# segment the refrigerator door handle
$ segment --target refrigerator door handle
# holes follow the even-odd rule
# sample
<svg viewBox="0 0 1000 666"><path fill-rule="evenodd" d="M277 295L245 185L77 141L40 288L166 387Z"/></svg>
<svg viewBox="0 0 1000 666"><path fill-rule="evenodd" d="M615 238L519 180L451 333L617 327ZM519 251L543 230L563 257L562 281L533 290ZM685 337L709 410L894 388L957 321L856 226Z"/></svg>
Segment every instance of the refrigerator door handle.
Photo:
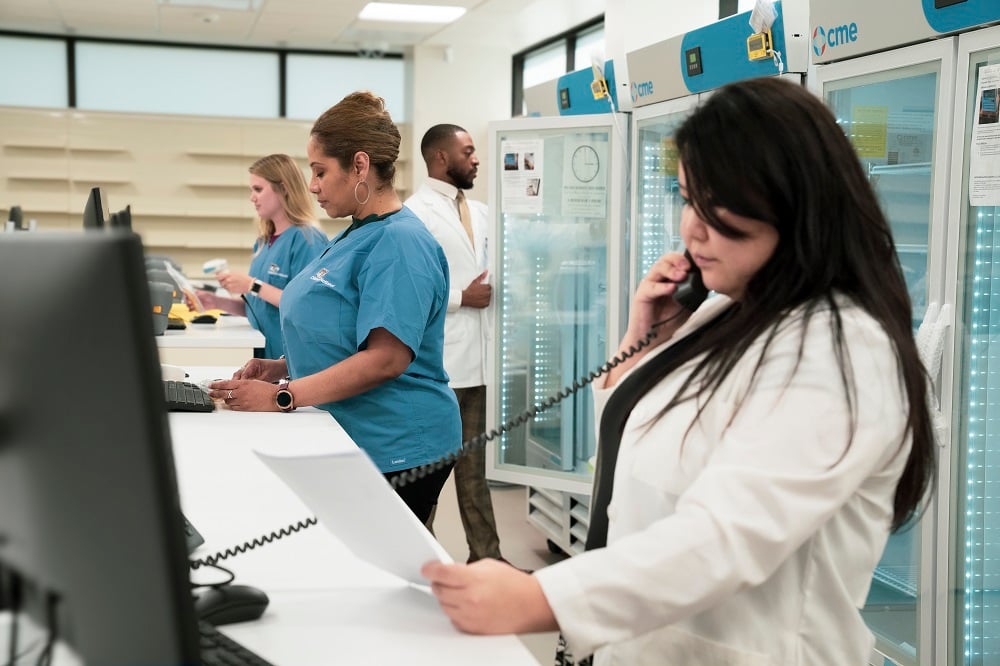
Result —
<svg viewBox="0 0 1000 666"><path fill-rule="evenodd" d="M951 325L951 304L940 306L935 301L928 305L922 322L915 337L918 353L930 377L929 398L932 423L938 447L946 446L948 425L944 414L940 408L940 375L947 332Z"/></svg>

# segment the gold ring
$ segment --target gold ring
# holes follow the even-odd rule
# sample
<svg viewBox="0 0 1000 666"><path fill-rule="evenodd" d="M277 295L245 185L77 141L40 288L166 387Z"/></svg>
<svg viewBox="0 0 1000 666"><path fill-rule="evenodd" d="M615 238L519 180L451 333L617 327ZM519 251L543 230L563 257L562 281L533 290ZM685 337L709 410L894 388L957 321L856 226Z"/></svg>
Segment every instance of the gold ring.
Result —
<svg viewBox="0 0 1000 666"><path fill-rule="evenodd" d="M233 391L231 390L228 391L227 399L232 399L233 397Z"/></svg>

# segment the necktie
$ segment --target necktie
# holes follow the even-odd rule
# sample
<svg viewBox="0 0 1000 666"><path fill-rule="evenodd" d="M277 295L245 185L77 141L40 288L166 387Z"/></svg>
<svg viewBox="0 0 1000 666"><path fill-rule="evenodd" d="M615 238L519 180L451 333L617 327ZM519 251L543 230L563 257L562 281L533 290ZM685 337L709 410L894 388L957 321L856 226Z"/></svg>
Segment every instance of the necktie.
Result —
<svg viewBox="0 0 1000 666"><path fill-rule="evenodd" d="M471 223L471 213L463 190L458 190L456 198L460 220L470 240L474 244L474 238Z"/></svg>

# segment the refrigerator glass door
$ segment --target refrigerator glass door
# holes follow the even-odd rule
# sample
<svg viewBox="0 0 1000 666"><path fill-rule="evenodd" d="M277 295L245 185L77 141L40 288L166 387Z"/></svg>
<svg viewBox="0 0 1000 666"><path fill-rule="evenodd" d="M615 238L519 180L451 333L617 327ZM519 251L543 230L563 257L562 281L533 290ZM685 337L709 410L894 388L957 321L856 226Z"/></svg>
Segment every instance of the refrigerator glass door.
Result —
<svg viewBox="0 0 1000 666"><path fill-rule="evenodd" d="M656 261L667 251L682 248L679 233L680 217L683 205L678 189L676 148L673 139L674 134L696 105L699 96L693 96L640 108L634 112L635 131L633 145L633 181L635 194L632 219L634 230L631 254L631 293Z"/></svg>
<svg viewBox="0 0 1000 666"><path fill-rule="evenodd" d="M954 413L958 428L954 467L958 486L952 514L954 565L952 572L954 638L950 663L978 666L1000 663L1000 407L1000 239L1000 126L995 99L1000 88L1000 29L994 28L979 34L962 35L959 51L965 51L967 36L974 43L989 43L991 48L970 50L967 69L959 69L956 129L964 134L963 156L954 158L962 173L954 175L956 189L961 178L961 199L957 204L963 237L959 260L957 348L959 376ZM976 206L970 202L970 185L976 196Z"/></svg>
<svg viewBox="0 0 1000 666"><path fill-rule="evenodd" d="M942 59L913 60L904 56L896 66L886 60L889 55L818 68L824 97L858 153L861 163L890 223L912 304L912 322L915 333L929 302L931 264L935 206L944 206L944 195L934 198L936 176L946 176L947 169L935 168L934 157L938 135L945 130L940 121L942 108L950 108L942 94ZM921 525L891 535L875 572L862 616L876 637L876 648L881 657L906 666L921 664L923 606L933 598L923 591L921 568L923 537L932 526Z"/></svg>
<svg viewBox="0 0 1000 666"><path fill-rule="evenodd" d="M617 340L621 304L616 294L622 287L625 210L624 171L627 123L623 115L597 126L596 115L547 119L526 119L505 123L511 129L497 129L491 139L497 175L490 194L496 226L494 256L496 318L493 382L488 418L491 427L523 420L497 438L488 477L537 487L589 494L593 472L591 461L596 445L593 399L589 384L567 391L608 359L609 339Z"/></svg>

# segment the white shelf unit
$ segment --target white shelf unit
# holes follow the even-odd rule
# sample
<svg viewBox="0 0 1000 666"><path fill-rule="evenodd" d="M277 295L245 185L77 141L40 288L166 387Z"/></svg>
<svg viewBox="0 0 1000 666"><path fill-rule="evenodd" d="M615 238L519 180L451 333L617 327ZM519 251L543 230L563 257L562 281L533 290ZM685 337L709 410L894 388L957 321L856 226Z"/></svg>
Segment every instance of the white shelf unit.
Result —
<svg viewBox="0 0 1000 666"><path fill-rule="evenodd" d="M13 205L20 205L26 219L36 219L38 229L82 229L81 215L90 187L103 187L113 212L131 204L133 227L151 253L170 255L190 275L200 276L203 261L224 256L234 270L248 270L255 231L253 208L249 202L248 167L259 157L273 153L291 154L308 177L305 149L311 124L283 119L256 119L0 107L0 214ZM408 196L410 127L399 125L403 139L396 180L401 198ZM332 220L316 205L315 212L328 236L342 230L350 220Z"/></svg>

